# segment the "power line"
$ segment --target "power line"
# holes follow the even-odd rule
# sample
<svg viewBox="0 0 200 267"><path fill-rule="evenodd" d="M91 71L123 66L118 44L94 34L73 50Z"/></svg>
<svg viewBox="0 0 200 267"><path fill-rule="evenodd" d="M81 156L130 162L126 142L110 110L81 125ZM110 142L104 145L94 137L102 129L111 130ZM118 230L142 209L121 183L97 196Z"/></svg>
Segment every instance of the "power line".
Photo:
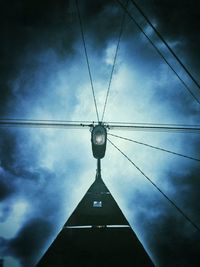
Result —
<svg viewBox="0 0 200 267"><path fill-rule="evenodd" d="M142 15L146 20L148 23L158 36L168 49L175 58L179 63L181 66L192 80L196 85L198 88L199 89L200 89L200 85L199 84L183 63L173 50L168 44L166 41L157 29L156 29L147 16L142 10L138 4L133 0L131 0L132 3Z"/></svg>
<svg viewBox="0 0 200 267"><path fill-rule="evenodd" d="M183 127L191 129L200 128L200 124L186 124L168 123L148 123L130 122L124 122L111 121L107 122L104 122L104 124L108 129L110 124L111 126L115 127L114 126L120 127L118 126L127 126L125 127L134 126L151 126L155 127L159 126L176 128ZM64 120L46 119L37 119L27 118L29 119L23 118L2 118L4 117L0 118L0 121L16 121L31 122L29 121L36 122L45 122L71 123L90 124L88 123L98 124L98 121L89 121L71 120Z"/></svg>
<svg viewBox="0 0 200 267"><path fill-rule="evenodd" d="M76 6L78 15L79 23L81 32L82 40L84 48L85 55L87 64L88 71L90 80L91 86L93 97L96 113L97 119L99 122L99 117L97 105L95 95L93 83L90 67L89 60L87 52L85 39L84 35L83 26L80 13L78 2L78 0L74 1L76 2Z"/></svg>
<svg viewBox="0 0 200 267"><path fill-rule="evenodd" d="M178 133L191 133L200 134L200 127L186 126L173 126L154 124L156 125L150 124L151 125L145 124L126 124L116 124L108 123L110 124L105 124L108 129L113 130L127 130L140 131L155 132L159 132Z"/></svg>
<svg viewBox="0 0 200 267"><path fill-rule="evenodd" d="M108 140L111 144L112 145L129 161L141 174L154 186L163 196L163 197L167 199L181 215L192 225L193 225L194 228L200 232L200 227L189 218L184 211L181 210L175 203L175 202L170 199L156 184L133 162L127 155L123 152L112 142L108 139Z"/></svg>
<svg viewBox="0 0 200 267"><path fill-rule="evenodd" d="M142 28L134 18L130 12L128 10L124 4L123 4L118 0L116 0L119 4L125 11L129 16L131 19L143 34L148 40L160 56L173 72L184 86L193 98L200 104L200 101L191 90L189 87L180 76L176 71L171 65L169 62L160 51L158 48L148 36L144 31Z"/></svg>
<svg viewBox="0 0 200 267"><path fill-rule="evenodd" d="M164 124L142 123L125 123L121 122L115 123L110 122L108 123L103 123L104 127L110 130L131 130L138 131L159 132L182 133L193 133L200 134L200 125L190 125L168 124ZM54 120L47 120L25 119L20 119L4 118L0 120L0 127L30 127L53 128L73 128L92 127L98 123L98 121L76 121Z"/></svg>
<svg viewBox="0 0 200 267"><path fill-rule="evenodd" d="M73 120L75 121L69 120L60 120L50 119L52 120L48 119L30 119L14 118L0 118L0 123L1 121L3 122L16 121L17 123L17 121L21 122L19 121L26 122L39 122L56 123L78 123L82 124L91 123L91 121L85 121ZM92 123L97 123L96 121Z"/></svg>
<svg viewBox="0 0 200 267"><path fill-rule="evenodd" d="M183 155L183 154L172 151L162 148L155 146L149 145L149 144L137 141L131 139L116 135L108 133L108 135L110 135L114 137L115 137L128 141L141 145L151 148L159 150L165 152L173 154L179 156L189 159L200 162L200 159L199 159L185 155Z"/></svg>
<svg viewBox="0 0 200 267"><path fill-rule="evenodd" d="M124 24L125 22L126 12L123 12L122 18L121 21L120 30L118 39L115 53L113 63L110 77L106 97L103 110L102 117L101 121L103 121L105 113L108 97L110 90L112 79L114 71L115 66L118 53L120 43L123 31ZM127 0L126 6L128 5L128 1L130 0Z"/></svg>
<svg viewBox="0 0 200 267"><path fill-rule="evenodd" d="M139 126L153 126L157 127L158 126L175 127L185 127L189 128L194 127L192 128L196 127L200 127L200 124L189 124L167 123L147 123L143 122L145 123L137 122L121 122L113 121L109 121L105 123L108 124L113 124L123 126L123 125L132 126L130 125L134 126L138 125Z"/></svg>
<svg viewBox="0 0 200 267"><path fill-rule="evenodd" d="M17 119L19 120L0 120L0 127L18 127L37 128L60 128L64 129L69 128L74 129L78 129L86 127L91 127L94 125L92 124L79 123L71 122L71 123L55 121L47 121L27 120L21 120Z"/></svg>

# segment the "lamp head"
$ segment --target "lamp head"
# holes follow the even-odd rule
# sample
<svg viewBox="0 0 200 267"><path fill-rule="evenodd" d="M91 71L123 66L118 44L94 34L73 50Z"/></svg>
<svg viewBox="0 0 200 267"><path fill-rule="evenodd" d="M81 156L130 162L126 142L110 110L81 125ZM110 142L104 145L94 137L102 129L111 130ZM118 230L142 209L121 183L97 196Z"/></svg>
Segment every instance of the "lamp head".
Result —
<svg viewBox="0 0 200 267"><path fill-rule="evenodd" d="M98 159L100 159L104 157L105 155L106 145L107 137L107 133L106 129L103 125L99 124L99 125L94 126L92 130L91 137L92 146L93 156Z"/></svg>

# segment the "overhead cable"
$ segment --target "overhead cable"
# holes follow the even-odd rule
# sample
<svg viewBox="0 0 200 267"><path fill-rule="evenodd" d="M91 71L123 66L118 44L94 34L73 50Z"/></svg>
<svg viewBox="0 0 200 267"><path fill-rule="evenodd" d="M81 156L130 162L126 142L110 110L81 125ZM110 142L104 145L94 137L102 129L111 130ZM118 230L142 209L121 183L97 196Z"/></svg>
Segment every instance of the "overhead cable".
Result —
<svg viewBox="0 0 200 267"><path fill-rule="evenodd" d="M192 160L200 162L200 159L185 155L183 155L183 154L172 151L162 148L156 146L150 145L149 144L137 141L127 138L113 134L108 133L108 135L122 139L128 141L141 145L151 148L164 152L170 153L175 155L179 156Z"/></svg>
<svg viewBox="0 0 200 267"><path fill-rule="evenodd" d="M189 87L180 76L176 71L165 57L158 48L149 37L144 31L142 27L139 24L128 10L125 5L118 0L116 0L119 4L126 12L130 18L135 24L143 34L148 40L150 43L154 48L160 56L173 72L184 86L185 88L196 101L199 105L200 103L200 101L192 91Z"/></svg>
<svg viewBox="0 0 200 267"><path fill-rule="evenodd" d="M144 123L138 122L123 122L111 121L107 121L106 124L110 124L123 125L130 125L131 127L131 125L135 126L133 125L148 126L154 126L158 127L156 126L172 127L189 127L187 128L196 127L200 127L200 124L188 124L172 123L148 123L142 122Z"/></svg>
<svg viewBox="0 0 200 267"><path fill-rule="evenodd" d="M192 125L170 124L164 124L142 123L136 123L111 122L107 123L103 123L104 127L109 130L123 130L155 132L181 133L191 133L200 134L200 125ZM52 120L48 120L26 119L20 119L4 118L0 118L0 127L26 127L57 128L73 128L92 127L98 124L98 121L82 121Z"/></svg>
<svg viewBox="0 0 200 267"><path fill-rule="evenodd" d="M115 66L118 53L120 43L123 31L124 24L125 22L126 12L123 12L122 18L121 21L120 30L118 39L116 48L113 62L111 73L109 81L109 83L108 87L105 101L102 115L101 121L103 121L105 113L107 103L110 90L112 79L114 71ZM130 0L127 0L126 6L128 5L128 1Z"/></svg>
<svg viewBox="0 0 200 267"><path fill-rule="evenodd" d="M200 126L196 127L188 125L188 126L177 125L177 126L161 124L154 124L156 125L150 124L127 124L121 124L109 123L106 127L111 130L125 130L138 131L157 132L179 133L191 133L200 134Z"/></svg>
<svg viewBox="0 0 200 267"><path fill-rule="evenodd" d="M200 232L200 227L194 222L190 218L185 212L176 205L174 201L173 201L156 185L142 170L120 149L109 139L108 140L109 142L131 163L146 179L162 194L164 198L168 200L181 215L192 225L193 225L194 228Z"/></svg>
<svg viewBox="0 0 200 267"><path fill-rule="evenodd" d="M145 19L147 22L155 32L160 39L165 45L174 57L179 63L181 66L192 80L196 85L198 88L199 89L200 89L200 85L190 72L180 59L173 50L168 44L159 31L156 29L147 16L143 11L139 5L133 0L131 0L132 3L142 15Z"/></svg>
<svg viewBox="0 0 200 267"><path fill-rule="evenodd" d="M137 126L146 127L150 126L155 127L164 127L178 129L185 129L194 130L192 129L200 130L200 124L185 124L165 123L150 123L130 122L123 122L110 121L102 123L104 126L109 129L111 127L122 127L120 126L129 127L133 127ZM94 121L72 120L67 120L47 119L42 119L22 118L10 118L2 117L1 119L0 117L0 121L16 121L31 122L35 122L62 123L69 123L92 124L98 124L98 121Z"/></svg>
<svg viewBox="0 0 200 267"><path fill-rule="evenodd" d="M17 121L26 122L39 122L56 123L77 123L84 124L91 123L91 122L91 121L87 121L71 120L63 120L47 119L31 119L31 118L29 119L25 118L27 119L17 118L0 118L0 123L1 121L3 122L7 121L8 123L9 121L13 122L11 121L15 122L13 121L19 122ZM92 123L99 123L96 121L94 122L92 122Z"/></svg>
<svg viewBox="0 0 200 267"><path fill-rule="evenodd" d="M84 48L85 55L87 64L88 71L90 80L91 86L93 97L96 113L97 119L99 122L99 117L97 105L94 89L92 77L90 67L89 60L87 52L86 44L84 34L83 26L80 13L78 2L78 0L75 0L76 4L77 11L79 22L81 32L82 40Z"/></svg>
<svg viewBox="0 0 200 267"><path fill-rule="evenodd" d="M68 122L56 121L52 121L26 120L0 120L0 127L18 127L37 128L60 128L65 129L69 128L74 129L78 129L86 127L92 127L93 125L94 124L82 123Z"/></svg>

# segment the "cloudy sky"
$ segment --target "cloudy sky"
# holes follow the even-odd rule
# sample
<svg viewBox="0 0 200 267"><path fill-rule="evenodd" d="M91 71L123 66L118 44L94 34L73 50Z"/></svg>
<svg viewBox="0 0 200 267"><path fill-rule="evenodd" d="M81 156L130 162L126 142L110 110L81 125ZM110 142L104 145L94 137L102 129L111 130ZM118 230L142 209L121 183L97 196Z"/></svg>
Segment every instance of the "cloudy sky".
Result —
<svg viewBox="0 0 200 267"><path fill-rule="evenodd" d="M92 155L90 140L90 133L88 129L64 129L0 128L0 257L4 258L6 267L33 267L51 243L88 188L95 179L96 163ZM59 0L2 1L0 3L0 27L1 31L0 54L0 118L46 120L95 121L96 116L77 14L75 1ZM104 120L108 122L164 123L200 125L200 106L185 88L128 16L126 16ZM102 177L142 243L156 265L160 267L177 266L198 266L200 243L200 232L191 225L117 150L108 143L106 155L102 162ZM131 158L143 171L150 178L186 213L188 217L200 227L199 180L200 166L199 162L155 150L109 136L111 140ZM111 71L123 12L117 1L93 0L84 0L79 3L99 114L102 112ZM141 0L140 6L196 79L200 81L199 71L200 67L199 55L200 39L199 29L200 5L197 0L161 0ZM111 133L194 157L200 159L200 142L198 134L178 133L155 133L113 130ZM129 1L129 10L145 32L162 52L194 94L200 101L200 91L170 54L148 24Z"/></svg>

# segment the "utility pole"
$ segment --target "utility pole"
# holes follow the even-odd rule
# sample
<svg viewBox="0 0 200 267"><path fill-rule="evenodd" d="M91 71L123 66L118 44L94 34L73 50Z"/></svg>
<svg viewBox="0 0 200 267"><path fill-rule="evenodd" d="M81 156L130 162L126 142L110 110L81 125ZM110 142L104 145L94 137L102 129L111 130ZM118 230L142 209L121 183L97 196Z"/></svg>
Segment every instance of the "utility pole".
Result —
<svg viewBox="0 0 200 267"><path fill-rule="evenodd" d="M91 140L92 140L93 157L97 158L97 167L95 180L86 193L74 211L71 215L54 241L39 262L36 267L87 267L119 267L123 266L130 267L155 267L149 256L133 231L130 225L113 197L103 181L101 175L101 158L103 158L105 153L106 140L107 134L103 125L99 124L93 128Z"/></svg>

